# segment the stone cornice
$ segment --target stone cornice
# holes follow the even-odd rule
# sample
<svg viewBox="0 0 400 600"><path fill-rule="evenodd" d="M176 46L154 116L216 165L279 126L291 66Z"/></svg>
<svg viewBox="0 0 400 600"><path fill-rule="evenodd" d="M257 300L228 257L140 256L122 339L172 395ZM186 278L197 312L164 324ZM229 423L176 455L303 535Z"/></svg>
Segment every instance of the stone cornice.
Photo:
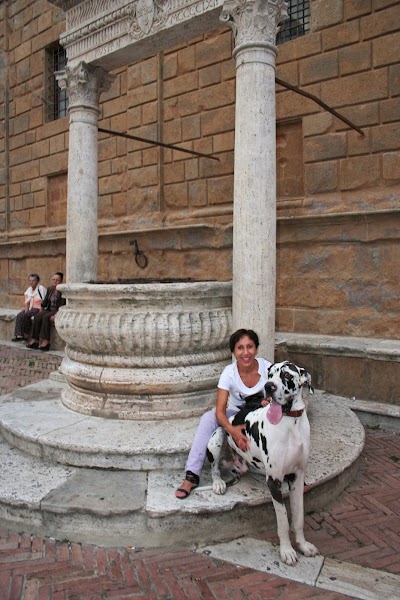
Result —
<svg viewBox="0 0 400 600"><path fill-rule="evenodd" d="M214 29L218 27L218 11L222 6L224 0L85 0L81 2L57 0L52 2L66 11L66 32L60 37L60 42L66 49L69 63L83 60L88 63L96 61L99 65L108 56L125 49L138 41L153 37L156 33L161 33L163 39L160 46L167 47L176 43L191 31L193 36ZM183 34L171 33L177 29Z"/></svg>

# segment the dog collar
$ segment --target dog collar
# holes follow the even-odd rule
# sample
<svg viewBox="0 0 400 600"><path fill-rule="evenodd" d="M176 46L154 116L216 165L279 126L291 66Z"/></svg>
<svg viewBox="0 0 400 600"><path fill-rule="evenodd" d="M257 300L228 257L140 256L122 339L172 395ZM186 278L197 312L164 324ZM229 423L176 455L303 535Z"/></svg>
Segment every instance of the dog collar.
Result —
<svg viewBox="0 0 400 600"><path fill-rule="evenodd" d="M285 413L284 411L283 416L287 416L294 417L294 418L299 417L303 414L304 410L305 409L301 409L299 410L289 411Z"/></svg>
<svg viewBox="0 0 400 600"><path fill-rule="evenodd" d="M287 416L295 418L299 417L303 414L304 410L304 409L289 411L285 412L283 407L282 411L283 415L283 416ZM272 402L267 400L268 404L269 404Z"/></svg>

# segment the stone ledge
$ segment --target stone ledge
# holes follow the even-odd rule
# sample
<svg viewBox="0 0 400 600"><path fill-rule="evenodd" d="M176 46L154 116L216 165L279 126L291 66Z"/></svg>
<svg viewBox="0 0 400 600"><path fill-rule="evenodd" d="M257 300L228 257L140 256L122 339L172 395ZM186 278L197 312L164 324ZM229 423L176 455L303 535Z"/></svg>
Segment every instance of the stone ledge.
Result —
<svg viewBox="0 0 400 600"><path fill-rule="evenodd" d="M400 375L400 340L381 339L278 332L276 336L275 361L289 360L306 368L311 373L314 387L325 390L333 394L350 398L360 398L380 404L400 405L400 395L398 391L398 382Z"/></svg>
<svg viewBox="0 0 400 600"><path fill-rule="evenodd" d="M14 335L15 325L15 321L18 314L22 309L0 308L0 341L9 341ZM63 351L65 346L64 342L59 335L55 327L51 327L51 347L56 350Z"/></svg>
<svg viewBox="0 0 400 600"><path fill-rule="evenodd" d="M347 356L363 358L368 358L374 360L400 362L400 340L394 340L375 338L366 338L296 333L276 332L275 340L277 349L285 349L298 352L317 353L322 355L341 356Z"/></svg>
<svg viewBox="0 0 400 600"><path fill-rule="evenodd" d="M15 320L17 315L20 311L21 310L5 308L0 308L0 320L7 322L10 322Z"/></svg>

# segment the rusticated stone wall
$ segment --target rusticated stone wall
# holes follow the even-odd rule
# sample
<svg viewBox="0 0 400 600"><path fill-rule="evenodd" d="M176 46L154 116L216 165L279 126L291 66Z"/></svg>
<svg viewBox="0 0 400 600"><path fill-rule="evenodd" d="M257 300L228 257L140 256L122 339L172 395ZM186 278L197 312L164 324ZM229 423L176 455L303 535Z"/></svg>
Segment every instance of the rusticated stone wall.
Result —
<svg viewBox="0 0 400 600"><path fill-rule="evenodd" d="M311 33L279 46L277 76L319 97L364 130L363 136L308 99L277 85L278 265L277 326L279 330L360 336L400 338L399 289L400 101L400 2L396 0L357 2L350 0L315 0L311 2ZM103 280L175 277L224 280L231 279L235 74L230 31L223 29L171 48L145 61L118 69L111 89L101 97L100 127L160 140L219 157L218 162L99 133L99 277ZM0 45L4 49L0 79L0 147L3 163L0 167L0 306L19 307L29 271L39 272L45 282L54 270L65 270L66 179L68 142L68 117L48 123L45 116L45 49L59 38L65 27L63 13L44 0L10 0L0 6ZM146 269L140 269L133 256L134 239L149 261Z"/></svg>

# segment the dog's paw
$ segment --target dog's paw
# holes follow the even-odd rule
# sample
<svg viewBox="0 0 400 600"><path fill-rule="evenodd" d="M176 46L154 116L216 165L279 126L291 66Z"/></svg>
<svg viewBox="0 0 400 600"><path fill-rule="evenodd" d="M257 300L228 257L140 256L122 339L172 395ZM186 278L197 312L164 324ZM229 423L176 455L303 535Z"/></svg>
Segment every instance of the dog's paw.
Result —
<svg viewBox="0 0 400 600"><path fill-rule="evenodd" d="M298 547L302 554L307 557L311 557L315 556L320 553L319 552L317 548L312 544L306 541L303 542L305 543L298 544Z"/></svg>
<svg viewBox="0 0 400 600"><path fill-rule="evenodd" d="M214 493L220 495L225 494L226 490L226 483L221 479L217 479L213 481L213 483L212 488Z"/></svg>
<svg viewBox="0 0 400 600"><path fill-rule="evenodd" d="M289 546L280 547L280 555L282 562L290 566L294 566L298 561L297 553L296 552L291 545L287 545Z"/></svg>

